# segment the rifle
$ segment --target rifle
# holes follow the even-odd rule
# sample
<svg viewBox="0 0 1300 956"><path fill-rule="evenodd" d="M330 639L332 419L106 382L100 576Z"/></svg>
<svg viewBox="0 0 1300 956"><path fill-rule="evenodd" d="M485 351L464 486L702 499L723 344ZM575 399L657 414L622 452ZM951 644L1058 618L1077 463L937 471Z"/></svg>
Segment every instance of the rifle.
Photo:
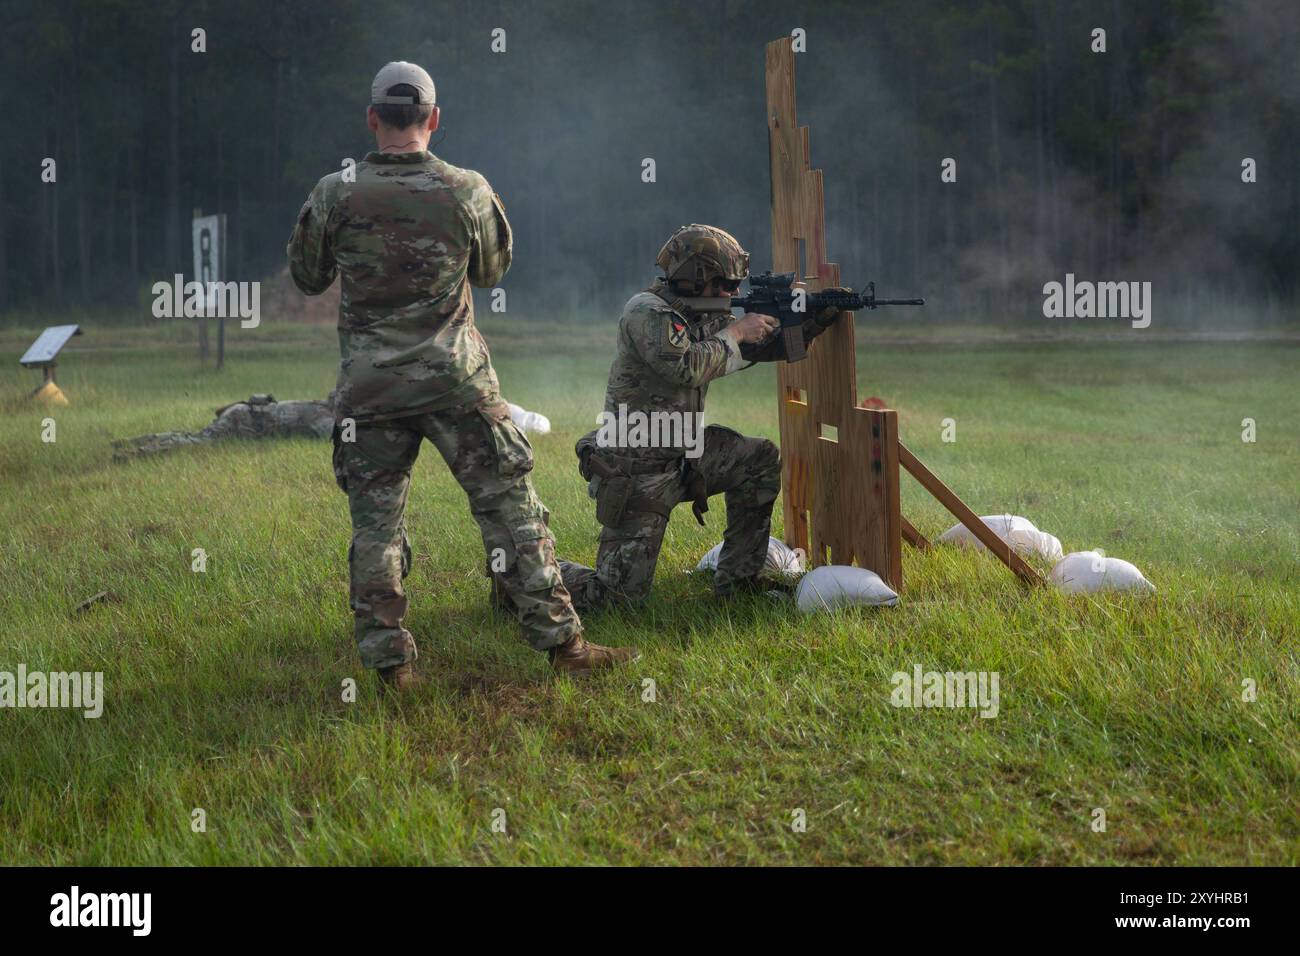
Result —
<svg viewBox="0 0 1300 956"><path fill-rule="evenodd" d="M730 297L728 307L771 316L779 320L784 341L786 361L797 362L807 357L802 328L804 319L809 314L815 315L827 307L847 311L897 305L924 306L924 299L876 299L874 282L868 282L864 292L814 292L793 288L795 272L776 274L769 272L748 276L750 291L747 295ZM705 298L685 301L705 307L713 303L721 305L724 300L720 297L716 299Z"/></svg>

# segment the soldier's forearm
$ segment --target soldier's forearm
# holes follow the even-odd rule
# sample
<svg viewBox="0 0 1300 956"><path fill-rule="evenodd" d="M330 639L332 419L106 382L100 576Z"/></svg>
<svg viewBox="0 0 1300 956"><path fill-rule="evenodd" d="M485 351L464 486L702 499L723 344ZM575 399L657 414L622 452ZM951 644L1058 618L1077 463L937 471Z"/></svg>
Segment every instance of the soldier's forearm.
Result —
<svg viewBox="0 0 1300 956"><path fill-rule="evenodd" d="M721 374L725 376L741 369L747 360L744 351L747 344L741 342L738 335L730 326L719 331L716 336L724 345L727 350L727 363Z"/></svg>
<svg viewBox="0 0 1300 956"><path fill-rule="evenodd" d="M729 357L726 344L715 337L695 344L670 367L662 370L666 377L685 387L698 388L727 374Z"/></svg>
<svg viewBox="0 0 1300 956"><path fill-rule="evenodd" d="M326 291L332 284L337 274L337 268L331 263L328 268L318 269L309 269L302 264L299 259L290 254L290 276L296 287L305 295L319 295Z"/></svg>
<svg viewBox="0 0 1300 956"><path fill-rule="evenodd" d="M786 359L783 339L779 333L774 335L764 342L759 344L747 344L742 346L742 353L745 360L753 362L764 362L781 361ZM804 320L802 324L802 333L806 345L830 327L821 325L815 319L811 317Z"/></svg>

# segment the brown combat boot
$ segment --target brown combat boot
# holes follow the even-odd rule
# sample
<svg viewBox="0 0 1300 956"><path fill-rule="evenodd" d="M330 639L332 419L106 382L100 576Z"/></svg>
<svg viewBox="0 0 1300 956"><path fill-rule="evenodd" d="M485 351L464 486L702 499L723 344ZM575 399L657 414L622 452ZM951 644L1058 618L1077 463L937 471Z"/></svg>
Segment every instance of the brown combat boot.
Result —
<svg viewBox="0 0 1300 956"><path fill-rule="evenodd" d="M640 657L640 651L633 647L611 648L587 642L580 636L576 636L567 643L549 650L549 657L556 672L575 677L585 677L596 671L635 661Z"/></svg>
<svg viewBox="0 0 1300 956"><path fill-rule="evenodd" d="M377 674L379 678L381 695L387 696L388 694L401 695L415 685L416 681L415 669L412 661L401 664L377 669Z"/></svg>

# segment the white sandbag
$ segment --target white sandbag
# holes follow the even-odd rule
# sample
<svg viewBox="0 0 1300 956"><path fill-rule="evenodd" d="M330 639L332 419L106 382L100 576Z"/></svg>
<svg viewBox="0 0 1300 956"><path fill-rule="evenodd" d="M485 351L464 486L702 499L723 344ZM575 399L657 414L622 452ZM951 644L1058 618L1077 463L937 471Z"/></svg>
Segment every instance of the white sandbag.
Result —
<svg viewBox="0 0 1300 956"><path fill-rule="evenodd" d="M1102 591L1133 591L1143 593L1153 593L1157 589L1132 563L1117 558L1107 557L1095 551L1085 551L1068 554L1054 566L1048 579L1066 593L1092 593Z"/></svg>
<svg viewBox="0 0 1300 956"><path fill-rule="evenodd" d="M806 556L803 549L792 549L779 539L769 536L768 549L763 570L760 575L776 579L796 578L805 571L806 564ZM708 551L700 560L697 566L698 571L716 571L719 557L722 547L721 543Z"/></svg>
<svg viewBox="0 0 1300 956"><path fill-rule="evenodd" d="M851 606L894 606L899 597L875 572L852 566L828 565L816 568L804 575L796 591L796 602L800 612L809 613Z"/></svg>
<svg viewBox="0 0 1300 956"><path fill-rule="evenodd" d="M514 424L526 433L535 433L541 435L548 434L551 430L551 425L548 418L538 413L530 411L512 403L507 402L510 416Z"/></svg>
<svg viewBox="0 0 1300 956"><path fill-rule="evenodd" d="M1023 556L1035 556L1054 561L1062 558L1063 551L1060 541L1055 536L1039 530L1029 519L1020 516L1004 515L982 516L980 520L986 525L1015 551ZM984 546L964 524L958 523L938 537L937 542L985 550Z"/></svg>

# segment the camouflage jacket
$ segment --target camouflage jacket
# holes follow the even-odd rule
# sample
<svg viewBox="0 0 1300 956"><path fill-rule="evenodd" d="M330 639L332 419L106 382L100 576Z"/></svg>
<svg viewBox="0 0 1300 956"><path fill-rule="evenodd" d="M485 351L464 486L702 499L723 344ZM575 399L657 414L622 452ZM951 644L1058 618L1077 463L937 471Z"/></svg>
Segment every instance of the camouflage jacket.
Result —
<svg viewBox="0 0 1300 956"><path fill-rule="evenodd" d="M740 368L743 363L737 341L726 330L735 317L728 311L687 314L673 309L668 300L675 297L658 283L650 288L662 291L663 296L647 290L632 297L625 306L619 325L616 355L610 369L605 399L605 413L616 416L629 413L672 412L699 418L710 382ZM626 457L653 459L676 459L682 457L682 449L666 448L613 447L609 450Z"/></svg>
<svg viewBox="0 0 1300 956"><path fill-rule="evenodd" d="M627 413L673 412L693 415L698 428L710 382L745 367L751 362L780 360L784 354L778 336L760 345L740 344L728 329L736 317L729 311L698 312L674 307L677 297L660 281L628 300L620 320L617 351L611 366L605 400L605 413L618 416L622 405ZM651 459L674 459L682 457L683 450L669 447L647 448L617 447L610 449L623 457ZM810 341L824 329L811 318L804 322L804 339Z"/></svg>
<svg viewBox="0 0 1300 956"><path fill-rule="evenodd" d="M473 401L497 388L485 341L474 326L470 284L491 288L506 274L512 258L512 234L500 200L479 173L453 166L424 151L400 154L371 152L355 168L354 182L345 182L343 170L321 178L302 208L287 248L291 276L301 292L319 295L342 273L338 331L341 355L336 416L368 421L407 416Z"/></svg>

